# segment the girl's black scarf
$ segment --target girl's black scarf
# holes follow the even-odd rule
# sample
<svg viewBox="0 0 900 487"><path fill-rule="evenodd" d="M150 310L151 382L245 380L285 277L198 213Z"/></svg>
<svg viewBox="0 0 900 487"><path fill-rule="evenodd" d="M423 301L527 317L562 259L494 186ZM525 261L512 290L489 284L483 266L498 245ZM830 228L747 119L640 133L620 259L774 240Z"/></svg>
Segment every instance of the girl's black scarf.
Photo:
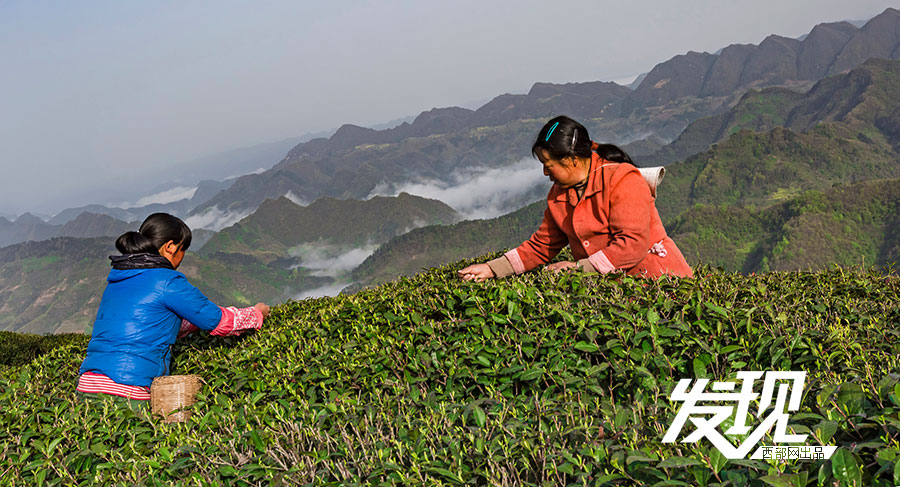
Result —
<svg viewBox="0 0 900 487"><path fill-rule="evenodd" d="M112 268L120 270L163 268L174 270L174 268L168 259L158 254L144 253L138 253L134 254L129 254L114 256L109 256Z"/></svg>

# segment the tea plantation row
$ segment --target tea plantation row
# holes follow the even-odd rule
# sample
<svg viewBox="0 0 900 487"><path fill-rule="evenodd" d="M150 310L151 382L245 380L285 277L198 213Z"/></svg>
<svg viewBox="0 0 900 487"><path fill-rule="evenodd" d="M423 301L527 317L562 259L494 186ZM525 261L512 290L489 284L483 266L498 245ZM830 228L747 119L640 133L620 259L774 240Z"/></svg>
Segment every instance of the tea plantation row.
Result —
<svg viewBox="0 0 900 487"><path fill-rule="evenodd" d="M647 281L618 276L535 273L482 284L462 282L455 275L462 262L351 295L282 304L274 309L263 330L241 338L194 337L177 345L173 374L200 374L206 382L188 423L168 425L140 410L110 403L82 403L73 392L85 342L64 345L24 365L0 371L0 485L398 485L613 485L790 486L823 485L891 486L900 484L900 279L873 270L773 273L745 276L700 267L696 279ZM726 460L705 439L696 444L661 443L678 407L668 397L679 378L729 379L739 370L807 370L801 411L790 418L793 431L810 434L809 443L841 446L831 460L799 461Z"/></svg>
<svg viewBox="0 0 900 487"><path fill-rule="evenodd" d="M71 343L86 345L88 337L81 334L62 334L44 335L17 333L5 331L0 331L0 369L11 366L23 365L56 348Z"/></svg>

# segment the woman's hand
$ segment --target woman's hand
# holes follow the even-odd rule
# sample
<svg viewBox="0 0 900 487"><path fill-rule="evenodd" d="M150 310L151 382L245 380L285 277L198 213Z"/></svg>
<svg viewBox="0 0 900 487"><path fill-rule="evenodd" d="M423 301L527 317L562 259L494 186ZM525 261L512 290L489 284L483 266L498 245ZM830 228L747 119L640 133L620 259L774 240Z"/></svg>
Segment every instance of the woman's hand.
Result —
<svg viewBox="0 0 900 487"><path fill-rule="evenodd" d="M548 265L543 269L556 272L577 268L577 263L569 261L561 261Z"/></svg>
<svg viewBox="0 0 900 487"><path fill-rule="evenodd" d="M483 282L496 276L488 264L474 264L458 271L458 274L461 279L469 281Z"/></svg>
<svg viewBox="0 0 900 487"><path fill-rule="evenodd" d="M253 306L262 313L264 320L269 314L270 310L269 306L264 303L257 303L257 304Z"/></svg>

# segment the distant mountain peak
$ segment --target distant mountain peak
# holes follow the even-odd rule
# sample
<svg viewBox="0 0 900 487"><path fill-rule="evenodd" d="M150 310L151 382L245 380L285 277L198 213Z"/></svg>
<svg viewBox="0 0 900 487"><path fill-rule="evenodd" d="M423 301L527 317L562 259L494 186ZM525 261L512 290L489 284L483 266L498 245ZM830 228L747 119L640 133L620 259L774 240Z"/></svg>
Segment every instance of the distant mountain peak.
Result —
<svg viewBox="0 0 900 487"><path fill-rule="evenodd" d="M470 124L475 112L466 108L454 107L447 107L445 108L436 108L420 113L409 127L413 131L415 135L420 136L428 134L445 133L455 131L461 129Z"/></svg>
<svg viewBox="0 0 900 487"><path fill-rule="evenodd" d="M864 26L860 28L842 48L829 68L828 74L835 74L847 71L865 60L873 57L884 58L891 58L897 56L900 45L900 10L888 7L885 11L869 20Z"/></svg>
<svg viewBox="0 0 900 487"><path fill-rule="evenodd" d="M29 212L26 212L19 216L14 222L21 224L42 223L40 224L47 223L41 219Z"/></svg>
<svg viewBox="0 0 900 487"><path fill-rule="evenodd" d="M378 131L368 128L352 124L345 124L340 126L333 136L330 138L335 139L339 139L371 134L378 132Z"/></svg>
<svg viewBox="0 0 900 487"><path fill-rule="evenodd" d="M75 218L62 226L59 231L59 236L85 238L103 236L116 237L130 230L137 230L138 226L137 222L128 223L117 219L105 214L99 213L95 213L84 211Z"/></svg>
<svg viewBox="0 0 900 487"><path fill-rule="evenodd" d="M304 207L291 200L283 195L273 199L269 198L264 200L257 210L257 213L278 212L289 210L293 210ZM248 215L245 219L250 217Z"/></svg>
<svg viewBox="0 0 900 487"><path fill-rule="evenodd" d="M839 21L837 22L829 22L817 24L810 32L810 35L815 32L825 30L834 30L854 32L860 29L849 22L845 21Z"/></svg>
<svg viewBox="0 0 900 487"><path fill-rule="evenodd" d="M760 43L771 42L780 42L787 43L792 45L797 44L802 41L797 40L797 39L784 36L777 34L771 34L764 38L764 40Z"/></svg>
<svg viewBox="0 0 900 487"><path fill-rule="evenodd" d="M81 224L88 221L105 221L109 222L118 220L106 214L84 211L75 218L69 222L76 225Z"/></svg>

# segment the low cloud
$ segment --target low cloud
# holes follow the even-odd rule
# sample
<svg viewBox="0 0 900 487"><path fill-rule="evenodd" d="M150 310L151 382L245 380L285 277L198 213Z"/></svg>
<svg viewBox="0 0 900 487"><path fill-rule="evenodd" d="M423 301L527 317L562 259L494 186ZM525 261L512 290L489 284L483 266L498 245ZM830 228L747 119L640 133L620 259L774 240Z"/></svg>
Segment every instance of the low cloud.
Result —
<svg viewBox="0 0 900 487"><path fill-rule="evenodd" d="M378 248L378 244L371 244L358 248L348 249L327 244L306 244L292 248L289 252L291 256L300 258L300 263L295 267L309 268L314 276L323 276L338 277L348 273L358 266Z"/></svg>
<svg viewBox="0 0 900 487"><path fill-rule="evenodd" d="M635 82L643 73L638 73L620 77L619 78L608 80L623 86L627 87Z"/></svg>
<svg viewBox="0 0 900 487"><path fill-rule="evenodd" d="M396 234L398 236L406 234L415 229L427 226L431 223L417 218L414 218L404 229Z"/></svg>
<svg viewBox="0 0 900 487"><path fill-rule="evenodd" d="M218 231L230 226L253 213L256 210L224 211L220 210L217 206L205 209L202 213L188 217L185 221L191 228L195 227ZM289 191L284 196L296 204L307 207L310 203Z"/></svg>
<svg viewBox="0 0 900 487"><path fill-rule="evenodd" d="M255 175L260 174L266 171L266 169L261 167L253 171L247 173L243 173L230 176L224 179L226 181L232 179L236 179L243 176L248 175Z"/></svg>
<svg viewBox="0 0 900 487"><path fill-rule="evenodd" d="M123 209L143 207L152 204L166 204L171 203L185 199L189 199L193 197L198 188L196 187L181 187L181 186L140 198L135 203L121 203L115 206Z"/></svg>
<svg viewBox="0 0 900 487"><path fill-rule="evenodd" d="M184 222L191 228L202 228L215 231L219 231L226 227L230 226L252 213L250 210L234 211L223 211L218 208L218 205L205 210L198 214L188 217Z"/></svg>
<svg viewBox="0 0 900 487"><path fill-rule="evenodd" d="M617 145L621 146L647 139L652 139L664 144L670 143L673 139L666 139L651 131L644 131L631 133L617 140Z"/></svg>
<svg viewBox="0 0 900 487"><path fill-rule="evenodd" d="M293 298L296 300L301 300L309 298L330 297L336 296L349 284L345 282L336 282L324 286L304 291Z"/></svg>
<svg viewBox="0 0 900 487"><path fill-rule="evenodd" d="M303 291L292 298L298 300L330 296L337 296L341 291L352 283L348 273L358 266L380 246L376 244L371 244L356 248L348 248L325 243L311 243L297 246L290 249L289 254L300 259L300 263L295 266L308 269L313 276L330 277L335 280L326 285Z"/></svg>
<svg viewBox="0 0 900 487"><path fill-rule="evenodd" d="M291 201L296 204L300 206L308 206L311 202L306 199L301 197L297 195L292 191L288 191L284 196Z"/></svg>
<svg viewBox="0 0 900 487"><path fill-rule="evenodd" d="M492 218L515 210L545 195L551 184L536 160L528 158L508 166L500 168L468 168L454 171L446 182L433 180L410 182L397 185L378 185L369 197L383 195L395 196L402 192L442 201L452 207L466 219L479 219Z"/></svg>

